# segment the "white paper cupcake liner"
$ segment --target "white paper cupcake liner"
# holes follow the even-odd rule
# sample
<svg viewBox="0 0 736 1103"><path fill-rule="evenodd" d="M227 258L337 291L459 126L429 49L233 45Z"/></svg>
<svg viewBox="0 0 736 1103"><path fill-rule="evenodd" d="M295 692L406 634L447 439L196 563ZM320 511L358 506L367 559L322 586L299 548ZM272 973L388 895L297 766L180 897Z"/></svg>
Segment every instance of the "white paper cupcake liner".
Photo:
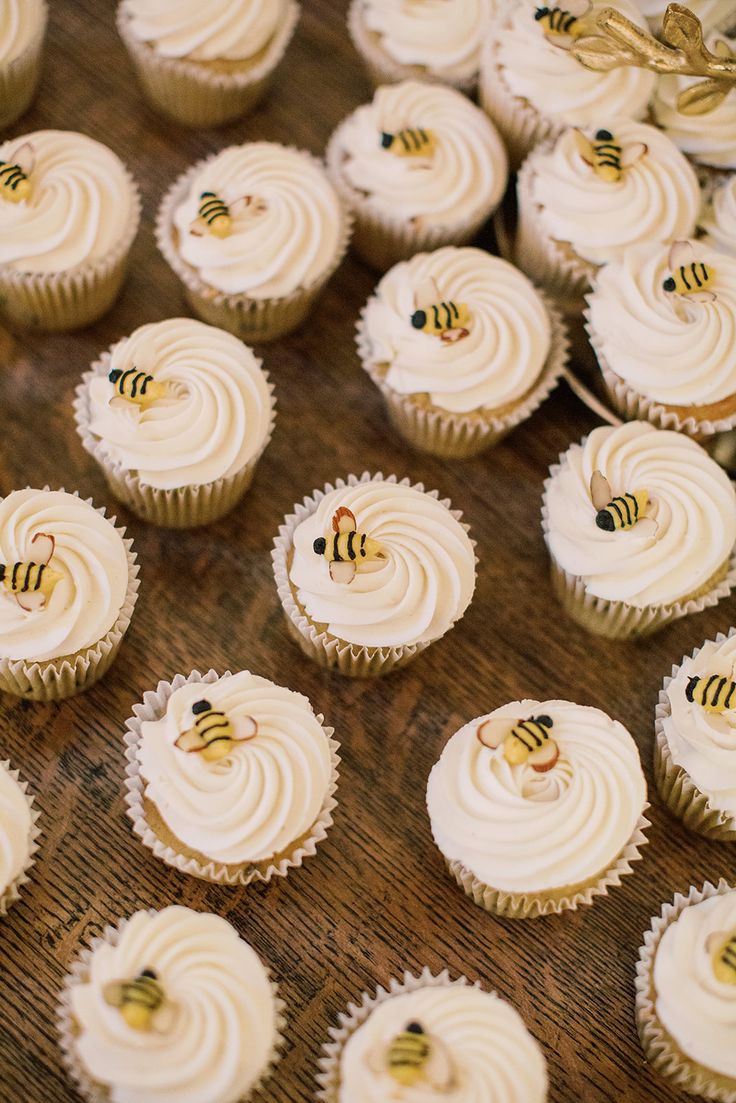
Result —
<svg viewBox="0 0 736 1103"><path fill-rule="evenodd" d="M97 320L109 310L119 293L125 276L129 253L139 228L141 209L140 193L132 176L124 169L130 187L131 209L124 231L114 249L105 257L66 271L47 273L17 271L6 265L0 265L0 313L11 325L26 329L50 331L64 331L85 327Z"/></svg>
<svg viewBox="0 0 736 1103"><path fill-rule="evenodd" d="M564 452L552 467L544 485L542 508L542 530L550 555L552 585L558 599L570 617L590 632L612 639L628 639L646 636L685 616L695 614L715 605L729 594L736 585L736 550L731 554L725 575L717 581L703 594L667 604L638 607L622 601L605 600L588 593L583 579L566 571L556 563L549 547L549 516L547 504L547 493L552 479L558 474L565 459Z"/></svg>
<svg viewBox="0 0 736 1103"><path fill-rule="evenodd" d="M460 986L481 987L477 982L471 985L465 975L453 980L447 969L436 976L426 967L418 977L407 971L401 980L391 979L388 988L379 986L374 994L363 993L359 1003L349 1003L346 1011L339 1014L337 1027L329 1028L330 1041L324 1044L319 1062L316 1098L323 1103L339 1103L341 1055L348 1040L380 1004L396 996L429 987L442 987L446 988Z"/></svg>
<svg viewBox="0 0 736 1103"><path fill-rule="evenodd" d="M152 486L108 456L100 440L90 431L89 385L96 376L109 376L112 347L83 375L82 382L76 387L73 408L77 431L85 449L100 466L113 495L140 518L163 527L188 528L210 524L230 512L250 487L259 461L271 439L275 423L276 412L274 389L267 372L258 361L267 383L271 406L269 423L265 437L256 454L236 473L205 484L189 484L179 488L165 490Z"/></svg>
<svg viewBox="0 0 736 1103"><path fill-rule="evenodd" d="M28 108L35 95L40 75L43 48L48 18L48 8L46 0L41 0L42 13L40 21L32 40L21 54L8 63L0 63L0 130L8 127L16 121Z"/></svg>
<svg viewBox="0 0 736 1103"><path fill-rule="evenodd" d="M205 322L228 331L249 343L271 341L290 333L304 321L315 301L344 258L350 241L353 223L351 214L344 207L341 213L341 232L335 254L319 278L309 285L281 298L256 299L244 294L226 294L208 285L180 255L175 236L174 213L188 195L192 181L219 153L198 162L176 180L163 198L158 211L155 230L158 247L168 264L183 283L186 299L195 314ZM322 162L305 151L297 150L322 169Z"/></svg>
<svg viewBox="0 0 736 1103"><path fill-rule="evenodd" d="M127 814L133 824L133 830L156 857L183 873L219 884L245 886L255 881L268 882L274 877L285 877L291 869L300 867L305 859L315 854L319 843L325 839L333 821L333 813L338 803L334 795L338 787L339 743L333 739L334 729L324 725L324 716L316 715L329 744L332 767L330 783L317 819L290 853L279 857L277 862L244 863L237 868L212 860L205 863L184 855L162 841L148 824L144 804L146 783L140 772L139 751L142 737L141 727L144 722L156 720L165 714L168 701L175 690L188 683L210 684L222 677L211 668L204 676L195 670L187 677L176 675L172 682L160 681L155 691L146 691L142 703L134 706L134 716L126 721L126 796ZM232 674L227 670L222 678Z"/></svg>
<svg viewBox="0 0 736 1103"><path fill-rule="evenodd" d="M540 293L551 318L551 343L548 358L534 386L514 407L501 416L482 409L469 415L453 413L432 405L422 406L412 394L401 394L388 385L385 378L387 367L373 360L370 342L365 330L366 305L356 325L356 343L363 368L383 395L391 421L402 436L418 449L445 458L462 459L475 456L498 443L515 428L530 417L556 387L569 359L569 342L565 325L558 311L544 294Z"/></svg>
<svg viewBox="0 0 736 1103"><path fill-rule="evenodd" d="M397 83L410 79L446 84L470 96L476 89L478 78L477 72L469 77L454 77L436 73L427 66L402 64L393 59L382 46L378 35L371 33L365 25L362 15L362 0L352 0L347 19L348 30L353 44L363 60L372 84L376 87L385 84Z"/></svg>
<svg viewBox="0 0 736 1103"><path fill-rule="evenodd" d="M673 665L671 676L664 678L655 714L654 773L657 789L667 807L690 829L710 839L726 842L736 842L736 817L712 805L706 795L695 784L685 769L674 762L664 728L664 720L671 716L671 704L666 690L679 673L682 665L688 658L695 660L702 649L702 644L688 656L684 656L680 665ZM720 632L713 641L718 645L736 634L736 628L731 628L726 636Z"/></svg>
<svg viewBox="0 0 736 1103"><path fill-rule="evenodd" d="M286 13L273 38L258 60L235 71L221 71L215 66L183 59L161 57L154 48L136 38L130 30L129 21L121 3L117 10L117 25L119 33L129 53L144 92L153 107L180 124L192 127L220 126L241 117L254 108L267 90L276 69L282 60L298 23L300 12L297 0L289 0Z"/></svg>
<svg viewBox="0 0 736 1103"><path fill-rule="evenodd" d="M79 1057L76 1044L76 1026L72 1006L72 992L75 987L88 981L93 954L104 944L115 946L129 921L126 917L114 925L108 925L101 936L92 939L89 946L82 948L65 979L56 1008L56 1026L64 1066L80 1095L89 1103L110 1103L112 1096L110 1089L92 1078ZM286 1026L285 1005L278 995L278 986L270 979L270 971L264 965L274 998L276 1038L267 1064L259 1080L242 1099L241 1103L248 1103L270 1076L281 1055L280 1051L285 1043L284 1033ZM151 917L157 914L157 909L147 909Z"/></svg>
<svg viewBox="0 0 736 1103"><path fill-rule="evenodd" d="M20 897L22 888L30 879L30 872L35 860L35 855L39 848L39 839L41 832L38 823L40 812L34 805L34 796L28 792L28 783L20 780L18 769L12 769L9 760L0 761L0 767L9 773L13 780L17 782L25 797L31 814L31 821L28 845L28 854L22 870L14 880L8 884L0 896L0 917L6 915L9 909Z"/></svg>
<svg viewBox="0 0 736 1103"><path fill-rule="evenodd" d="M663 934L672 921L677 919L687 907L734 890L722 878L716 887L707 881L701 891L692 886L686 895L676 894L673 901L662 906L660 915L653 917L650 928L645 934L636 968L636 1021L642 1047L648 1061L658 1073L674 1087L700 1098L725 1103L736 1103L736 1084L729 1085L726 1079L688 1059L678 1048L657 1017L653 976L654 959Z"/></svg>
<svg viewBox="0 0 736 1103"><path fill-rule="evenodd" d="M137 559L132 540L125 538L125 527L115 525L116 517L107 518L124 541L128 566L128 579L125 597L116 621L106 634L93 645L74 654L40 662L31 660L0 658L0 690L21 697L38 701L61 700L78 694L88 689L105 674L116 656L131 619L138 595L139 584ZM106 518L105 507L95 507L90 497L84 501ZM80 497L75 490L74 497ZM43 490L51 489L46 485Z"/></svg>
<svg viewBox="0 0 736 1103"><path fill-rule="evenodd" d="M355 220L351 244L352 249L369 265L379 271L385 271L400 261L408 259L421 252L431 252L445 245L462 245L471 242L499 204L485 201L481 196L476 212L464 220L446 224L417 224L415 220L391 215L385 210L379 211L356 189L347 181L342 170L343 152L343 135L350 118L340 123L329 139L325 156L330 179Z"/></svg>
<svg viewBox="0 0 736 1103"><path fill-rule="evenodd" d="M435 640L403 646L367 647L348 643L320 630L300 608L296 600L289 578L289 556L292 551L294 531L303 520L315 512L321 500L334 489L374 481L382 481L407 486L436 498L469 533L469 526L462 522L462 512L452 509L449 499L440 499L438 491L425 491L423 484L412 484L408 478L400 480L394 475L385 478L381 473L371 474L365 471L359 478L352 474L304 498L303 503L296 503L292 514L287 515L274 540L274 547L271 554L277 590L292 638L297 642L304 653L322 666L352 677L374 677L382 675L408 663Z"/></svg>

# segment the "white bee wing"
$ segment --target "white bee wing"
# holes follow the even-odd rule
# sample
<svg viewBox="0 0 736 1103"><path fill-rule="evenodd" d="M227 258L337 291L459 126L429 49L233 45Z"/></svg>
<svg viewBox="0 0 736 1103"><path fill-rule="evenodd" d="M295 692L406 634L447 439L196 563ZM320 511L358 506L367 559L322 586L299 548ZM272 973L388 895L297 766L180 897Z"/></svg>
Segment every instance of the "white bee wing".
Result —
<svg viewBox="0 0 736 1103"><path fill-rule="evenodd" d="M53 556L55 549L55 538L49 534L40 532L35 534L30 543L31 555L34 562L47 564Z"/></svg>
<svg viewBox="0 0 736 1103"><path fill-rule="evenodd" d="M206 224L200 217L196 217L189 225L189 232L194 236L204 236L207 228Z"/></svg>
<svg viewBox="0 0 736 1103"><path fill-rule="evenodd" d="M549 739L543 746L530 754L527 760L528 764L536 771L542 773L546 772L554 767L558 760L559 756L559 748L557 743L553 739Z"/></svg>
<svg viewBox="0 0 736 1103"><path fill-rule="evenodd" d="M443 343L450 344L454 343L461 339L466 338L469 334L469 330L465 327L445 331L441 336L441 340Z"/></svg>
<svg viewBox="0 0 736 1103"><path fill-rule="evenodd" d="M36 159L34 146L29 142L25 142L11 155L10 162L16 164L28 177L34 171Z"/></svg>
<svg viewBox="0 0 736 1103"><path fill-rule="evenodd" d="M589 165L594 165L594 150L591 142L581 130L575 128L574 133L576 147L583 160Z"/></svg>
<svg viewBox="0 0 736 1103"><path fill-rule="evenodd" d="M637 536L655 538L658 531L658 523L652 518L646 517L635 523L632 530Z"/></svg>
<svg viewBox="0 0 736 1103"><path fill-rule="evenodd" d="M195 729L190 729L179 735L175 742L176 747L188 753L199 751L206 746L206 742Z"/></svg>
<svg viewBox="0 0 736 1103"><path fill-rule="evenodd" d="M114 395L109 401L108 406L113 409L130 411L138 409L137 405L133 402L120 395Z"/></svg>
<svg viewBox="0 0 736 1103"><path fill-rule="evenodd" d="M334 532L340 534L358 530L356 519L351 510L341 505L334 513L332 519L332 528Z"/></svg>
<svg viewBox="0 0 736 1103"><path fill-rule="evenodd" d="M44 607L46 603L46 598L44 594L39 591L32 591L24 593L15 593L14 595L19 606L26 612L34 612L38 611Z"/></svg>
<svg viewBox="0 0 736 1103"><path fill-rule="evenodd" d="M605 508L611 500L612 496L610 484L600 470L596 469L591 476L590 485L590 493L592 502L595 509L599 511Z"/></svg>
<svg viewBox="0 0 736 1103"><path fill-rule="evenodd" d="M388 1045L385 1043L379 1043L367 1052L366 1062L369 1069L376 1074L380 1074L385 1072L387 1068Z"/></svg>
<svg viewBox="0 0 736 1103"><path fill-rule="evenodd" d="M442 301L438 285L434 277L429 277L420 284L415 293L415 306L419 309L427 307Z"/></svg>
<svg viewBox="0 0 736 1103"><path fill-rule="evenodd" d="M694 251L690 241L674 241L669 251L668 262L670 269L675 270L690 263L694 260Z"/></svg>
<svg viewBox="0 0 736 1103"><path fill-rule="evenodd" d="M715 293L708 291L699 291L687 295L690 301L702 303L710 303L716 301L717 297Z"/></svg>
<svg viewBox="0 0 736 1103"><path fill-rule="evenodd" d="M728 932L712 932L708 937L706 941L706 948L707 952L713 954L726 942L729 937Z"/></svg>
<svg viewBox="0 0 736 1103"><path fill-rule="evenodd" d="M124 984L120 981L114 981L106 984L102 991L103 998L108 1005L118 1008L122 1006L124 994Z"/></svg>
<svg viewBox="0 0 736 1103"><path fill-rule="evenodd" d="M153 1031L158 1034L163 1034L167 1033L172 1029L176 1016L176 1008L171 1002L165 1001L156 1011L153 1016L151 1022Z"/></svg>
<svg viewBox="0 0 736 1103"><path fill-rule="evenodd" d="M154 351L150 345L145 345L135 354L134 361L130 366L135 368L148 374L152 374L156 364L156 357Z"/></svg>
<svg viewBox="0 0 736 1103"><path fill-rule="evenodd" d="M256 721L252 716L246 715L232 718L233 730L232 738L236 741L246 741L255 737L258 731L258 726Z"/></svg>
<svg viewBox="0 0 736 1103"><path fill-rule="evenodd" d="M564 6L569 13L579 19L583 18L591 11L592 7L591 0L567 0Z"/></svg>
<svg viewBox="0 0 736 1103"><path fill-rule="evenodd" d="M488 748L494 750L502 743L509 734L516 721L508 718L492 718L486 720L479 725L476 734L479 741Z"/></svg>
<svg viewBox="0 0 736 1103"><path fill-rule="evenodd" d="M356 572L356 567L354 563L349 561L331 561L329 564L329 571L332 581L341 584L350 584L354 579Z"/></svg>
<svg viewBox="0 0 736 1103"><path fill-rule="evenodd" d="M455 1085L455 1075L453 1062L448 1047L437 1035L430 1035L430 1055L424 1069L425 1078L433 1088L441 1092L449 1092Z"/></svg>
<svg viewBox="0 0 736 1103"><path fill-rule="evenodd" d="M643 157L648 153L648 146L643 143L633 143L624 150L621 157L621 163L622 167L628 167L632 165Z"/></svg>

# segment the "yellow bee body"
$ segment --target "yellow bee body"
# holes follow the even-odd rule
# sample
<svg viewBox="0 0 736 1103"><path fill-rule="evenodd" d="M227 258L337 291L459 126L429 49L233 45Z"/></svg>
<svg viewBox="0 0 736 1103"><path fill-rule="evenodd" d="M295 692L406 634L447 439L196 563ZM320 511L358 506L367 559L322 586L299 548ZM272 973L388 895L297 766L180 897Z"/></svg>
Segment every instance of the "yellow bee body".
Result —
<svg viewBox="0 0 736 1103"><path fill-rule="evenodd" d="M567 36L571 38L576 38L583 34L585 28L579 16L591 5L587 4L579 6L579 10L575 12L556 6L537 6L534 17L547 36ZM570 8L574 7L571 3Z"/></svg>
<svg viewBox="0 0 736 1103"><path fill-rule="evenodd" d="M725 984L736 985L736 933L726 937L725 942L718 939L719 944L713 956L713 968L716 979Z"/></svg>
<svg viewBox="0 0 736 1103"><path fill-rule="evenodd" d="M252 738L257 732L256 722L251 717L239 718L238 728L223 711L214 709L209 701L203 699L192 704L191 710L194 720L193 726L179 736L175 743L178 748L189 753L199 753L205 762L215 763L226 757L232 750L236 743Z"/></svg>
<svg viewBox="0 0 736 1103"><path fill-rule="evenodd" d="M110 983L105 988L103 994L105 1001L111 1006L118 1008L127 1024L133 1029L146 1032L152 1028L154 1016L164 1003L165 997L163 989L154 971L146 968L140 974L131 980Z"/></svg>
<svg viewBox="0 0 736 1103"><path fill-rule="evenodd" d="M364 533L358 532L355 516L347 507L339 507L333 516L331 530L326 536L315 539L313 543L313 551L327 560L333 581L348 583L355 577L358 563L377 560L385 558L381 544Z"/></svg>
<svg viewBox="0 0 736 1103"><path fill-rule="evenodd" d="M647 153L648 147L642 143L633 143L624 150L610 131L602 129L596 132L594 140L590 141L582 131L575 130L575 139L578 150L584 161L593 169L597 176L606 182L613 183L620 181L625 170Z"/></svg>
<svg viewBox="0 0 736 1103"><path fill-rule="evenodd" d="M604 506L596 512L596 525L602 530L612 532L633 527L645 514L649 501L648 491L644 490L639 490L614 497Z"/></svg>
<svg viewBox="0 0 736 1103"><path fill-rule="evenodd" d="M467 304L454 302L452 299L430 304L423 308L417 309L411 317L411 323L414 328L432 336L437 336L446 341L448 334L457 332L467 336L467 326L470 320L470 310Z"/></svg>
<svg viewBox="0 0 736 1103"><path fill-rule="evenodd" d="M733 707L736 708L736 682L731 678L715 674L710 676L690 677L685 692L687 701L700 705L707 713L720 714Z"/></svg>
<svg viewBox="0 0 736 1103"><path fill-rule="evenodd" d="M491 718L481 723L477 731L477 737L483 745L493 750L502 745L504 756L508 763L513 766L527 763L538 772L546 772L557 763L559 756L559 747L552 737L553 719L545 714L516 721L505 718Z"/></svg>
<svg viewBox="0 0 736 1103"><path fill-rule="evenodd" d="M46 533L37 533L30 542L31 553L39 557L23 561L18 561L12 564L0 564L0 584L9 594L13 595L20 606L26 611L34 611L44 606L63 576L48 565L55 549L55 539Z"/></svg>
<svg viewBox="0 0 736 1103"><path fill-rule="evenodd" d="M111 370L108 376L109 381L114 385L116 399L121 398L144 409L166 395L167 388L165 383L156 382L152 375L133 367L124 371L116 369Z"/></svg>
<svg viewBox="0 0 736 1103"><path fill-rule="evenodd" d="M391 1077L402 1086L411 1087L421 1079L430 1055L430 1044L426 1034L419 1023L412 1022L391 1041L388 1048L386 1058L387 1069Z"/></svg>
<svg viewBox="0 0 736 1103"><path fill-rule="evenodd" d="M552 719L547 716L540 716L521 721L514 726L504 742L504 754L508 762L513 765L521 764L527 761L530 755L544 746L551 738Z"/></svg>
<svg viewBox="0 0 736 1103"><path fill-rule="evenodd" d="M436 140L433 132L422 128L405 128L393 133L381 132L381 147L399 157L420 157L427 158L432 156L436 147Z"/></svg>
<svg viewBox="0 0 736 1103"><path fill-rule="evenodd" d="M212 235L219 238L225 238L230 234L232 227L232 219L229 205L212 191L201 192L198 213L198 218Z"/></svg>
<svg viewBox="0 0 736 1103"><path fill-rule="evenodd" d="M29 178L35 166L35 154L34 149L30 142L25 142L13 153L8 161L0 160L0 198L13 203L19 203L30 198L32 190L32 184Z"/></svg>
<svg viewBox="0 0 736 1103"><path fill-rule="evenodd" d="M692 296L704 292L715 277L715 269L701 262L692 261L686 265L681 265L673 270L663 284L664 291L684 296Z"/></svg>

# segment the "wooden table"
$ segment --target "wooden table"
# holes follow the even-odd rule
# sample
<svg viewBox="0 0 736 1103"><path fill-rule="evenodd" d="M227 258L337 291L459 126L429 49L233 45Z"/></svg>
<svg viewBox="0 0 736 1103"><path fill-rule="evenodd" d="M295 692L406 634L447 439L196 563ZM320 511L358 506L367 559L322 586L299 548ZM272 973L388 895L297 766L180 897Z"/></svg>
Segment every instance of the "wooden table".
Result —
<svg viewBox="0 0 736 1103"><path fill-rule="evenodd" d="M302 331L261 351L277 387L278 426L248 496L232 516L205 530L175 533L147 526L118 508L76 435L71 408L74 388L91 358L137 326L185 312L178 282L156 251L151 225L160 197L172 179L193 161L230 143L268 138L321 152L334 125L370 91L345 29L346 0L307 0L299 30L271 95L255 116L223 131L186 132L161 120L143 103L114 25L112 0L54 0L45 71L34 109L12 129L16 135L47 127L75 128L109 144L125 160L143 188L144 218L123 296L102 323L75 335L2 338L0 495L29 484L76 489L112 509L129 527L143 569L139 602L121 654L103 682L81 698L57 705L0 700L0 749L29 781L42 813L43 840L31 883L0 927L0 1099L5 1103L61 1103L77 1099L60 1064L53 1022L58 989L77 950L107 925L137 909L176 902L225 915L273 968L288 1008L288 1051L262 1099L290 1103L312 1100L317 1057L329 1027L347 1001L407 970L447 968L497 990L518 1008L549 1060L552 1103L655 1103L676 1098L644 1063L633 1021L633 975L637 952L650 917L676 891L734 872L734 849L700 840L662 809L652 784L652 840L633 876L589 909L524 924L497 920L473 905L450 881L430 835L424 800L427 775L448 737L467 720L512 699L561 697L601 707L627 725L639 744L650 784L654 707L662 678L684 653L733 622L733 599L640 643L612 643L589 636L563 616L551 593L538 516L543 477L559 452L594 426L594 419L564 387L502 446L471 463L442 462L413 453L390 429L377 391L357 365L352 327L376 277L353 257L347 260ZM285 879L242 891L201 884L158 863L133 835L124 813L122 733L133 704L162 677L210 669L250 669L305 693L335 728L343 756L336 823L314 859ZM334 477L368 469L410 477L449 496L471 524L481 557L476 598L461 624L407 670L373 683L344 680L307 661L289 639L274 587L269 552L279 521L295 500Z"/></svg>

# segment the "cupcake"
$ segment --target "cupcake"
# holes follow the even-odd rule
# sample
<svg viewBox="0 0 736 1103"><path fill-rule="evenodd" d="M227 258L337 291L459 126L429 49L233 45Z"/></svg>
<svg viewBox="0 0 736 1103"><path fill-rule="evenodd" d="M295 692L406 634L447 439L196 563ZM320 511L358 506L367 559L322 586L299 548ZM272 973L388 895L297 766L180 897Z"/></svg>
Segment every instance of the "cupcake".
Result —
<svg viewBox="0 0 736 1103"><path fill-rule="evenodd" d="M186 679L180 674L170 683L160 682L155 692L148 692L127 724L126 744L128 813L136 832L157 857L185 873L225 884L245 884L284 875L314 853L332 823L339 761L332 728L325 727L306 697L246 671L219 677L213 670L203 677L196 670Z"/></svg>
<svg viewBox="0 0 736 1103"><path fill-rule="evenodd" d="M162 202L157 218L157 241L162 254L183 283L187 302L201 319L251 341L270 341L293 330L303 321L316 298L345 255L352 224L320 162L307 153L264 141L228 148L194 166L174 183Z"/></svg>
<svg viewBox="0 0 736 1103"><path fill-rule="evenodd" d="M685 77L669 74L658 77L652 108L655 121L666 132L679 148L696 163L718 170L736 169L736 93L732 90L716 108L703 114L684 114L677 110L677 99L680 93L703 78ZM711 35L706 38L706 46L713 54L723 51L727 54L736 52L736 38L728 38L722 35Z"/></svg>
<svg viewBox="0 0 736 1103"><path fill-rule="evenodd" d="M736 258L736 173L730 175L718 186L714 189L699 221L700 228L705 234L704 241L713 248Z"/></svg>
<svg viewBox="0 0 736 1103"><path fill-rule="evenodd" d="M614 407L626 418L645 418L659 427L678 430L699 439L736 427L736 379L734 375L733 347L736 336L736 258L720 254L701 242L666 244L646 243L628 248L621 259L600 269L588 301L586 316L588 334ZM684 295L667 289L677 272L690 273L691 292L699 291L692 274L703 276L703 264L711 275L706 290L692 297L683 284Z"/></svg>
<svg viewBox="0 0 736 1103"><path fill-rule="evenodd" d="M352 0L348 15L348 28L353 42L364 62L374 85L394 83L411 78L446 83L464 92L472 93L477 83L481 46L504 0L446 0L442 3L401 4L393 0Z"/></svg>
<svg viewBox="0 0 736 1103"><path fill-rule="evenodd" d="M589 631L611 638L626 638L650 634L676 619L714 605L729 593L736 582L736 492L727 475L699 444L684 435L635 421L616 427L599 427L579 444L573 444L553 467L545 484L543 504L543 533L550 553L553 586L567 613Z"/></svg>
<svg viewBox="0 0 736 1103"><path fill-rule="evenodd" d="M449 1094L458 1103L502 1100L506 1103L546 1103L548 1082L546 1063L540 1047L527 1030L518 1012L506 1001L461 977L453 981L446 970L436 977L426 968L418 978L407 972L401 981L392 980L388 989L379 987L374 997L364 993L360 1004L350 1004L347 1012L340 1015L338 1028L330 1028L331 1041L324 1046L320 1066L318 1099L325 1103L384 1103L390 1099L428 1100Z"/></svg>
<svg viewBox="0 0 736 1103"><path fill-rule="evenodd" d="M587 905L632 872L631 863L641 858L640 848L645 842L647 791L638 751L630 732L600 710L563 701L522 701L510 703L465 725L451 737L428 779L427 802L433 837L457 883L474 902L489 911L513 919L531 918Z"/></svg>
<svg viewBox="0 0 736 1103"><path fill-rule="evenodd" d="M113 661L132 616L138 589L138 569L132 543L104 512L72 493L26 488L0 499L0 690L35 700L54 700L69 697L87 689L104 674Z"/></svg>
<svg viewBox="0 0 736 1103"><path fill-rule="evenodd" d="M572 35L556 36L548 32L545 21L537 18L534 3L513 4L506 19L498 21L483 50L479 86L481 103L505 139L513 168L517 167L537 144L547 138L555 138L567 127L593 128L610 119L642 119L646 117L656 78L652 72L630 66L618 67L606 72L594 71L583 66L569 51ZM633 0L618 0L613 6L605 0L593 0L591 12L584 17L583 30L593 28L598 14L611 5L640 27L645 28L646 22Z"/></svg>
<svg viewBox="0 0 736 1103"><path fill-rule="evenodd" d="M497 207L506 189L508 168L506 154L496 129L473 103L452 88L410 80L378 89L372 102L357 109L335 129L327 148L328 169L337 189L355 216L354 248L367 263L382 271L420 251L469 242Z"/></svg>
<svg viewBox="0 0 736 1103"><path fill-rule="evenodd" d="M107 351L82 378L74 404L77 429L85 448L99 462L112 492L138 516L158 524L180 528L210 523L233 508L251 484L257 463L271 436L275 417L273 389L253 352L229 333L186 317L142 326Z"/></svg>
<svg viewBox="0 0 736 1103"><path fill-rule="evenodd" d="M721 634L683 659L679 667L673 667L671 677L665 678L656 711L654 758L654 770L657 787L668 808L691 829L713 839L736 842L736 683L736 629L731 629L728 636Z"/></svg>
<svg viewBox="0 0 736 1103"><path fill-rule="evenodd" d="M25 112L34 97L40 73L41 57L48 16L46 0L0 0L0 128L8 127Z"/></svg>
<svg viewBox="0 0 736 1103"><path fill-rule="evenodd" d="M27 791L27 783L19 781L18 771L10 768L8 760L0 762L0 916L6 915L9 908L20 896L20 889L29 879L28 875L34 862L34 856L38 849L38 837L40 833L37 823L39 812L33 806L33 798Z"/></svg>
<svg viewBox="0 0 736 1103"><path fill-rule="evenodd" d="M0 143L0 159L13 168L0 187L0 315L12 325L44 330L66 330L87 326L103 315L117 298L124 276L128 255L139 225L140 203L137 187L120 159L104 145L84 135L68 131L45 130Z"/></svg>
<svg viewBox="0 0 736 1103"><path fill-rule="evenodd" d="M602 266L621 259L628 246L651 240L661 242L693 236L701 205L700 185L693 169L674 144L656 127L623 119L605 125L564 131L554 144L536 148L525 161L518 178L517 190L519 215L515 258L522 270L575 312L582 308L582 297Z"/></svg>
<svg viewBox="0 0 736 1103"><path fill-rule="evenodd" d="M244 1103L250 1101L278 1058L277 1051L283 1040L283 1006L264 966L254 950L223 917L173 905L160 911L140 911L108 928L77 959L60 996L57 1021L64 1063L82 1098L92 1103L144 1099L149 1103Z"/></svg>
<svg viewBox="0 0 736 1103"><path fill-rule="evenodd" d="M736 1098L736 891L722 879L717 887L707 882L701 891L691 887L686 897L677 893L672 904L665 904L659 916L654 917L640 952L636 980L636 1019L644 1054L657 1072L675 1088L718 1103L732 1103Z"/></svg>
<svg viewBox="0 0 736 1103"><path fill-rule="evenodd" d="M359 479L353 475L305 498L281 524L272 555L277 589L290 633L305 653L322 665L352 676L375 676L404 665L431 643L445 634L463 615L473 596L476 576L474 546L460 512L452 510L448 500L440 500L437 491L425 492L422 485L365 473Z"/></svg>
<svg viewBox="0 0 736 1103"><path fill-rule="evenodd" d="M719 29L724 31L736 26L736 11L733 0L688 0L687 7L699 18L705 32ZM657 32L661 29L663 18L669 4L670 0L639 0L640 8L647 19L652 30Z"/></svg>
<svg viewBox="0 0 736 1103"><path fill-rule="evenodd" d="M395 427L416 447L448 458L466 458L496 443L535 410L553 389L567 360L568 343L562 321L525 276L506 261L475 248L449 246L428 254L421 254L395 266L382 279L362 313L358 328L357 347L364 368L382 392Z"/></svg>
<svg viewBox="0 0 736 1103"><path fill-rule="evenodd" d="M118 7L117 20L119 32L130 55L145 94L154 107L176 122L187 126L205 127L222 125L241 117L253 108L265 93L293 35L300 13L299 5L293 0L207 0L206 4L176 0L122 0Z"/></svg>

